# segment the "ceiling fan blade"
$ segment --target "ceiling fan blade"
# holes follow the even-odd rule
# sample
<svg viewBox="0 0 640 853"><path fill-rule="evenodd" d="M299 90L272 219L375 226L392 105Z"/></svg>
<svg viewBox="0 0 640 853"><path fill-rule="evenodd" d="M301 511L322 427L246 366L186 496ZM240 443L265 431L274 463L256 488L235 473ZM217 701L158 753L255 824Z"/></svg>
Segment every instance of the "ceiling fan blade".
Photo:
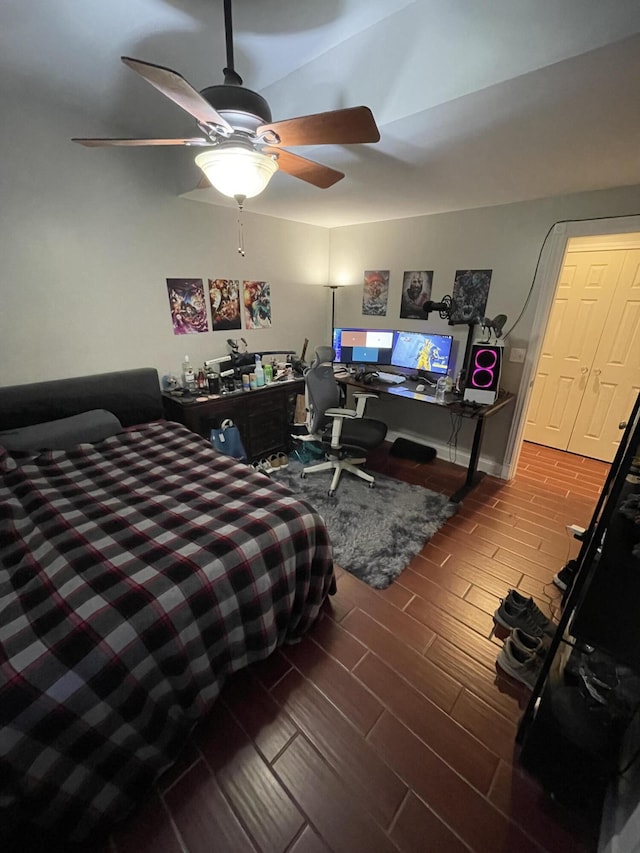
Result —
<svg viewBox="0 0 640 853"><path fill-rule="evenodd" d="M333 185L344 177L344 173L305 158L281 148L263 148L264 153L277 155L277 161L280 170L292 176L303 180L317 187L324 189Z"/></svg>
<svg viewBox="0 0 640 853"><path fill-rule="evenodd" d="M266 134L268 143L291 146L324 144L344 144L374 142L379 141L380 135L372 113L368 107L360 106L295 118L260 126L257 130L257 135ZM270 132L278 135L280 141L272 143L268 137Z"/></svg>
<svg viewBox="0 0 640 853"><path fill-rule="evenodd" d="M138 146L175 146L179 145L190 146L206 146L211 144L206 138L150 139L122 138L73 138L71 141L78 143L86 147L121 146L131 147Z"/></svg>
<svg viewBox="0 0 640 853"><path fill-rule="evenodd" d="M179 73L168 68L128 57L122 56L122 62L135 71L154 87L201 123L221 126L229 132L233 132L233 128Z"/></svg>

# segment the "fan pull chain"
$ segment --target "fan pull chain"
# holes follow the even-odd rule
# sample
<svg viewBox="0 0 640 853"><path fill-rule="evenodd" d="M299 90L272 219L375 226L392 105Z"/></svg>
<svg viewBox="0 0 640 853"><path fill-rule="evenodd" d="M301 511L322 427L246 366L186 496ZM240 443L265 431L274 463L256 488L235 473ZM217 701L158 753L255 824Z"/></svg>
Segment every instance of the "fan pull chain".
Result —
<svg viewBox="0 0 640 853"><path fill-rule="evenodd" d="M235 196L238 203L238 217L237 221L238 227L238 252L241 257L245 257L244 236L243 209L243 205L244 197L240 196Z"/></svg>

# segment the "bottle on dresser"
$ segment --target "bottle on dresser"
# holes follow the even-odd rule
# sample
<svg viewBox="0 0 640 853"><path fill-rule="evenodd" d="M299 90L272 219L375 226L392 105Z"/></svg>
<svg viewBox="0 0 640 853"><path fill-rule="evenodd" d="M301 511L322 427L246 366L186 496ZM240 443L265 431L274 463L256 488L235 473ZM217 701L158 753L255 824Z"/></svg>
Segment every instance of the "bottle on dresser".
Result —
<svg viewBox="0 0 640 853"><path fill-rule="evenodd" d="M196 378L193 367L190 362L189 356L185 354L182 364L182 383L184 388L191 392L196 391Z"/></svg>
<svg viewBox="0 0 640 853"><path fill-rule="evenodd" d="M255 361L255 367L254 371L256 379L256 387L261 387L265 385L265 375L260 356L256 354Z"/></svg>

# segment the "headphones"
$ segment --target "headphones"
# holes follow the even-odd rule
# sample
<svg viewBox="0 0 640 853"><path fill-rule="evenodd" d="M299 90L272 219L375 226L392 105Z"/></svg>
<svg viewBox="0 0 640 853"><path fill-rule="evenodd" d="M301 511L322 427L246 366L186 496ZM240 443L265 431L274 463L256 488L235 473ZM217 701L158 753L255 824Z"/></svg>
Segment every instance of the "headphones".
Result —
<svg viewBox="0 0 640 853"><path fill-rule="evenodd" d="M377 373L373 372L359 371L354 377L356 381L361 382L366 385L372 385L377 378Z"/></svg>

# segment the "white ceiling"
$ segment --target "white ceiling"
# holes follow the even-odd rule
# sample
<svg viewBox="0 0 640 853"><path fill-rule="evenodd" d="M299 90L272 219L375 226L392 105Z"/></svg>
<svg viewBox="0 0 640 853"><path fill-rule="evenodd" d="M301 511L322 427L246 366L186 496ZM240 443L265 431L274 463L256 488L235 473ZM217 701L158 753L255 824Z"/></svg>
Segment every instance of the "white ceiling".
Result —
<svg viewBox="0 0 640 853"><path fill-rule="evenodd" d="M326 191L278 173L262 196L246 203L249 210L326 227L491 205L580 191L640 183L640 0L277 0L233 0L235 66L247 86L267 97L275 120L361 104L371 107L382 134L379 144L296 149L298 153L346 172L346 178ZM118 61L123 54L176 69L197 89L221 82L225 58L222 0L4 0L0 6L0 76L27 100L30 91L78 114L74 136L191 136L196 130L189 117ZM176 148L167 153L167 161L187 190L200 179L191 150ZM149 149L78 149L78 157L145 158ZM234 205L211 190L189 192L190 198L225 205Z"/></svg>

